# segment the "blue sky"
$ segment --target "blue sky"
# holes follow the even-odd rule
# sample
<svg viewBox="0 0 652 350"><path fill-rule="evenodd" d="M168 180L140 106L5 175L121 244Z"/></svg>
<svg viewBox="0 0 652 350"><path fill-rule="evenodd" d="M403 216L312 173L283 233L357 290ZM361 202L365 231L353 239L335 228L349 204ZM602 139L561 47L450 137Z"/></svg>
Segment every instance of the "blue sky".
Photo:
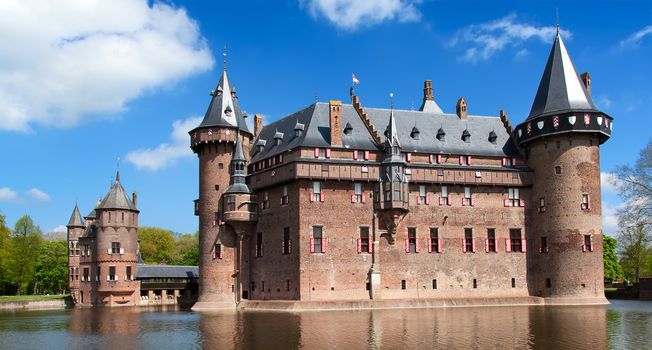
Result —
<svg viewBox="0 0 652 350"><path fill-rule="evenodd" d="M640 149L650 140L652 92L650 58L652 54L652 2L642 1L521 1L485 2L385 0L189 1L150 2L138 0L94 1L65 1L50 5L30 0L4 0L0 6L0 210L12 227L20 216L27 213L47 232L64 228L76 201L85 215L107 191L116 169L116 157L121 157L121 180L127 191L138 191L141 224L167 228L179 232L194 232L198 228L191 201L197 197L197 160L188 147L187 131L204 115L221 70L224 46L228 47L228 73L237 88L241 106L251 115L260 112L268 123L316 101L347 100L352 71L362 81L356 90L365 106L388 106L390 92L394 92L396 108L409 109L420 105L423 80L432 78L436 100L445 112L453 112L457 98L465 96L472 115L496 115L505 108L513 124L521 122L529 112L553 39L557 7L565 43L579 72L591 72L593 97L600 108L615 118L613 137L602 147L601 158L605 178L620 164L633 163ZM604 185L603 190L603 220L607 234L616 230L615 211L622 204L613 185Z"/></svg>

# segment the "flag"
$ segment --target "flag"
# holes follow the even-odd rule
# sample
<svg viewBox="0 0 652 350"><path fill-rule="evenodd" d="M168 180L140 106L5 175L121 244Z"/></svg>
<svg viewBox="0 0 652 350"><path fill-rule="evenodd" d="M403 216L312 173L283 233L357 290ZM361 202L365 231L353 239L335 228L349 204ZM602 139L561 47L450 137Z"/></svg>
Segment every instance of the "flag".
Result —
<svg viewBox="0 0 652 350"><path fill-rule="evenodd" d="M354 73L352 73L352 83L355 84L360 84L360 82L356 77Z"/></svg>

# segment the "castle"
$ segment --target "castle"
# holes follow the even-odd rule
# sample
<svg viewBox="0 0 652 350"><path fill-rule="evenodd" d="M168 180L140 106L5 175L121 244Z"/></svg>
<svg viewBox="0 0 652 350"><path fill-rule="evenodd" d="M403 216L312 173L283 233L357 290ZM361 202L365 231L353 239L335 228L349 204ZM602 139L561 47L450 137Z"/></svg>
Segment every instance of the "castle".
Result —
<svg viewBox="0 0 652 350"><path fill-rule="evenodd" d="M558 31L528 117L514 128L502 110L499 117L469 115L464 97L458 100L455 114L445 113L434 100L431 81L425 81L422 106L416 111L364 107L352 91L352 104L318 102L263 127L260 115L254 116L253 132L248 128L237 94L224 69L202 123L189 132L191 147L199 158L199 197L195 202L195 213L199 218L200 244L200 291L195 309L228 308L261 300L312 301L348 301L480 298L529 298L545 304L604 304L599 146L610 137L613 118L598 110L591 98L589 73L578 75Z"/></svg>

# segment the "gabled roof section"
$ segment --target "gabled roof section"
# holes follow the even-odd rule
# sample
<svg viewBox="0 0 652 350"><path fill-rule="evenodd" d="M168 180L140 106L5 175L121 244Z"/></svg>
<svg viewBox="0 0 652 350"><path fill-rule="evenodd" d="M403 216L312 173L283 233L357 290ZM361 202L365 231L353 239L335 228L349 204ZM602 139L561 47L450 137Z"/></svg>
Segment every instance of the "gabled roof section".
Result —
<svg viewBox="0 0 652 350"><path fill-rule="evenodd" d="M529 115L526 120L530 120L541 116L545 116L565 112L573 111L594 112L598 111L580 78L569 55L559 32L558 31L552 48Z"/></svg>
<svg viewBox="0 0 652 350"><path fill-rule="evenodd" d="M112 209L122 209L127 210L138 211L138 210L133 203L129 198L121 184L119 179L119 171L116 177L116 181L112 185L108 193L96 208L96 210L101 209L101 210Z"/></svg>
<svg viewBox="0 0 652 350"><path fill-rule="evenodd" d="M67 227L85 227L84 220L82 219L77 203L75 206L72 214L67 225Z"/></svg>
<svg viewBox="0 0 652 350"><path fill-rule="evenodd" d="M199 127L208 127L217 126L236 127L240 130L251 134L245 120L245 115L241 110L239 104L237 94L234 87L230 83L225 67L215 90L211 93L212 97L211 101L204 117Z"/></svg>

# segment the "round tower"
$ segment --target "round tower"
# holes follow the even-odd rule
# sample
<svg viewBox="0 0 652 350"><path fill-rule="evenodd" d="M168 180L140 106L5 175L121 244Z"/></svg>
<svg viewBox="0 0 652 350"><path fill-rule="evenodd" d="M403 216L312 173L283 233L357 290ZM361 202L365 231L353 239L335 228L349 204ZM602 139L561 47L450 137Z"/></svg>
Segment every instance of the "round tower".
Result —
<svg viewBox="0 0 652 350"><path fill-rule="evenodd" d="M68 272L69 276L68 281L69 290L74 303L78 303L80 300L79 296L80 282L80 254L79 237L82 236L85 230L85 225L80 213L77 205L75 205L74 209L67 225L68 260Z"/></svg>
<svg viewBox="0 0 652 350"><path fill-rule="evenodd" d="M534 180L526 218L526 234L530 243L530 252L528 256L528 283L532 295L545 297L548 304L599 304L608 303L604 297L599 146L611 136L612 118L598 110L591 99L588 78L583 83L578 75L558 31L547 62L530 114L514 131L519 145L525 150L529 165L534 172Z"/></svg>
<svg viewBox="0 0 652 350"><path fill-rule="evenodd" d="M236 263L235 248L238 244L238 240L233 230L225 224L222 216L223 200L222 196L229 186L230 182L229 168L237 137L242 136L242 145L245 151L249 151L252 135L247 126L244 113L240 109L236 92L232 87L228 78L225 64L225 68L215 90L211 92L212 98L203 120L199 126L189 132L192 150L199 157L199 197L195 202L195 213L199 218L199 298L193 309L225 308L236 307Z"/></svg>
<svg viewBox="0 0 652 350"><path fill-rule="evenodd" d="M115 181L107 194L95 209L96 217L95 221L96 231L95 251L96 273L97 289L92 303L109 305L135 303L139 296L134 295L135 287L134 276L136 272L138 241L138 219L137 198L135 193L129 198L121 184L119 171Z"/></svg>

